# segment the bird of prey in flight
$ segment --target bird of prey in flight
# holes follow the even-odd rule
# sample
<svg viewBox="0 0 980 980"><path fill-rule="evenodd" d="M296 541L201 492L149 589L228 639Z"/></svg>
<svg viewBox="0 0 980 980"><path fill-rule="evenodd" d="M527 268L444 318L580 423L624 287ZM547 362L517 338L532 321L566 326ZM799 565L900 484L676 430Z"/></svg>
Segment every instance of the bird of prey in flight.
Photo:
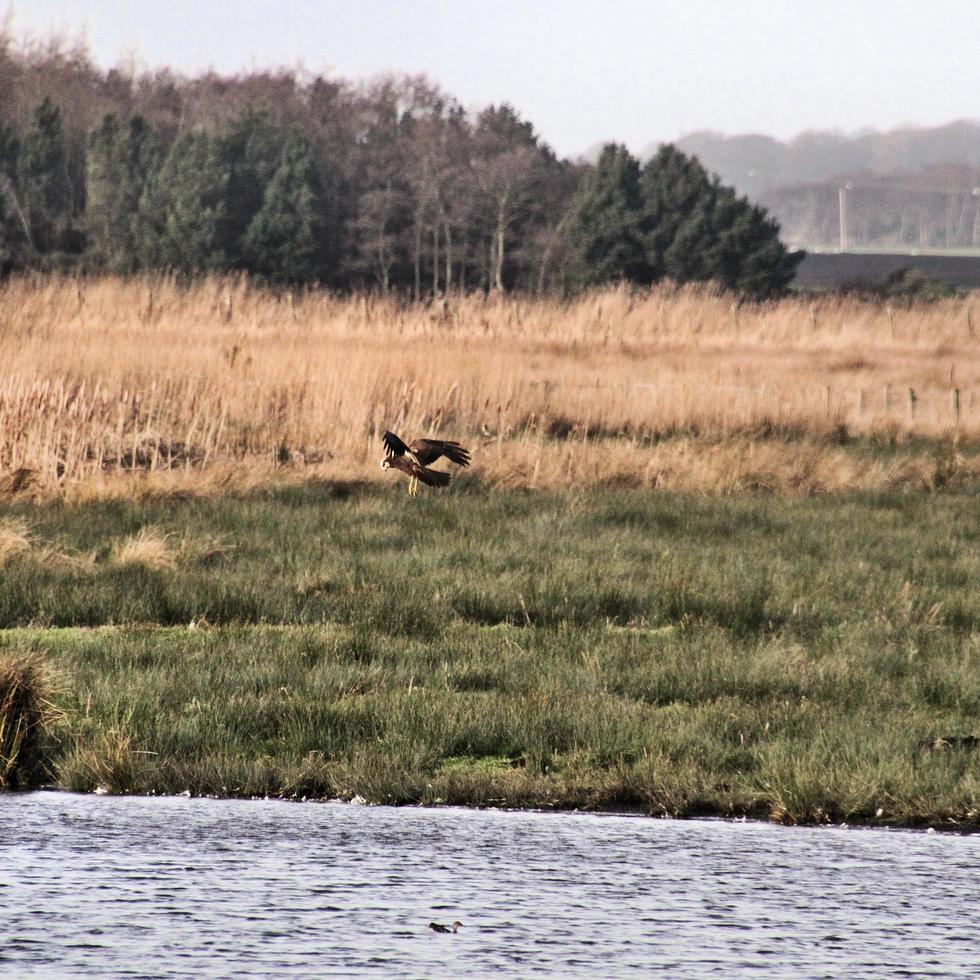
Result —
<svg viewBox="0 0 980 980"><path fill-rule="evenodd" d="M429 468L431 464L443 456L462 467L470 464L470 453L456 442L431 439L417 439L407 444L392 432L386 431L383 436L386 455L381 464L382 469L395 468L408 475L410 479L408 491L411 495L417 496L419 482L435 487L445 487L450 483L450 474Z"/></svg>

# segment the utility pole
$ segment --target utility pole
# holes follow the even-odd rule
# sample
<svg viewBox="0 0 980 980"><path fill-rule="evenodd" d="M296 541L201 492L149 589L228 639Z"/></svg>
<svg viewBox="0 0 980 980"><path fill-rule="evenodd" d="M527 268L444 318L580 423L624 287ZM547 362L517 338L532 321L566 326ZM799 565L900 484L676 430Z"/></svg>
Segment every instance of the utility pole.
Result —
<svg viewBox="0 0 980 980"><path fill-rule="evenodd" d="M848 182L839 188L839 250L841 253L846 252L848 247L847 224L846 197L847 190L851 189L852 185Z"/></svg>

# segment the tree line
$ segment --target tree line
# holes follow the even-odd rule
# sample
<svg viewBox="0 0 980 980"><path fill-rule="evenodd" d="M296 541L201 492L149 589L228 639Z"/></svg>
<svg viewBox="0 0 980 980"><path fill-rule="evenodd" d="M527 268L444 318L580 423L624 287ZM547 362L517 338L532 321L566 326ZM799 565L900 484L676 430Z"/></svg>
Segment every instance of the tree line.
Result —
<svg viewBox="0 0 980 980"><path fill-rule="evenodd" d="M160 269L188 275L242 270L272 283L315 283L341 290L369 289L421 296L473 289L564 293L608 282L713 281L751 298L767 298L788 286L802 254L786 251L774 220L708 173L695 158L666 145L643 165L622 146L608 144L595 165L558 158L514 108L503 104L472 113L424 77L386 77L361 85L291 71L182 79L169 72L99 71L80 50L53 43L17 51L0 35L0 270L65 269L127 273Z"/></svg>

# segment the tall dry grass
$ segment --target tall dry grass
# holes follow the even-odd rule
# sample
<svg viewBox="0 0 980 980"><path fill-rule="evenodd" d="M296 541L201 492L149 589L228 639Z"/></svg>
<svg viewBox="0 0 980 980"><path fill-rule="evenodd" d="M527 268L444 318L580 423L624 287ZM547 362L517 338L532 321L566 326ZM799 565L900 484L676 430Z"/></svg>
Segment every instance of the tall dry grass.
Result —
<svg viewBox="0 0 980 980"><path fill-rule="evenodd" d="M392 478L378 470L381 431L458 438L474 450L473 472L490 483L523 486L630 484L731 492L750 487L800 492L846 487L921 484L975 476L980 466L970 443L980 437L980 301L976 296L905 308L834 296L746 306L706 289L608 290L568 301L470 295L416 306L378 297L339 298L321 292L279 293L254 287L246 279L207 279L185 287L172 280L21 278L0 288L0 493L92 493L173 487L209 492L277 477ZM897 455L860 454L841 447L856 435L901 444L911 437L956 438L961 448L936 464L934 450L911 448Z"/></svg>

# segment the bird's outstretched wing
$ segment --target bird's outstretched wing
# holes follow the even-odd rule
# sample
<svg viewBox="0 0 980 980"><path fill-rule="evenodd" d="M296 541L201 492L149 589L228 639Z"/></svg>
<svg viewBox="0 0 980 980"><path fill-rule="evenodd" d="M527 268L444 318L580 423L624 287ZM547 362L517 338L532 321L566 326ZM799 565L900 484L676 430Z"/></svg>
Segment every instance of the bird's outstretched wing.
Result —
<svg viewBox="0 0 980 980"><path fill-rule="evenodd" d="M419 439L413 441L409 447L423 465L428 465L444 456L457 465L466 466L470 463L470 453L457 442L429 439Z"/></svg>
<svg viewBox="0 0 980 980"><path fill-rule="evenodd" d="M388 455L393 456L402 456L408 453L413 456L407 444L402 441L399 437L390 431L385 431L382 440Z"/></svg>

